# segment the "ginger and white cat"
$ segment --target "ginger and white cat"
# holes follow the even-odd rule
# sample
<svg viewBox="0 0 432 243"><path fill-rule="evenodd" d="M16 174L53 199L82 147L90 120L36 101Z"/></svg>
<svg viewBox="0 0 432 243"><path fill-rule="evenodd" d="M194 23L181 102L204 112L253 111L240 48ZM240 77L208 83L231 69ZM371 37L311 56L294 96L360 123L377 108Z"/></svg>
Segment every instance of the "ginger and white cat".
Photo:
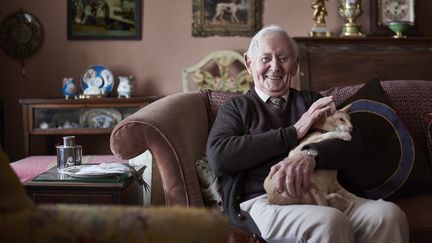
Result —
<svg viewBox="0 0 432 243"><path fill-rule="evenodd" d="M267 177L264 182L264 189L266 190L268 199L270 203L279 205L300 204L311 204L334 207L348 214L354 205L354 201L352 200L355 196L343 188L337 181L337 172L334 170L316 170L311 176L311 182L307 191L305 191L301 197L294 198L289 196L286 191L280 193L276 191L274 178ZM307 144L319 142L327 139L338 138L347 141L351 141L351 136L352 126L349 115L347 112L351 105L349 105L339 110L335 111L334 115L324 116L316 121L311 128L312 132L305 137L296 148L290 151L288 157L293 156L293 154L301 152L302 147Z"/></svg>

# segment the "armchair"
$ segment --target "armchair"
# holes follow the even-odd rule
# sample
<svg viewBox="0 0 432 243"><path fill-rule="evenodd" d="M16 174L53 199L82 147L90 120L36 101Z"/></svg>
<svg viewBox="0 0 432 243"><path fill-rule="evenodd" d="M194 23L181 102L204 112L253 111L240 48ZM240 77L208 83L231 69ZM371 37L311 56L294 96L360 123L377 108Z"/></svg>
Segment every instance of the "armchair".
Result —
<svg viewBox="0 0 432 243"><path fill-rule="evenodd" d="M165 206L170 207L178 205L190 207L205 207L198 178L194 163L204 155L207 138L218 109L225 99L236 94L219 91L202 90L175 94L163 98L126 118L115 127L111 134L110 143L113 154L120 158L128 159L138 156L147 150L151 152L159 171L165 199ZM230 242L259 242L253 236L237 228L231 228Z"/></svg>
<svg viewBox="0 0 432 243"><path fill-rule="evenodd" d="M150 150L159 170L164 193L166 206L182 205L203 207L204 203L200 189L199 180L195 168L195 162L204 155L207 138L218 108L225 99L236 94L217 91L205 90L174 94L161 99L147 107L121 121L113 130L110 140L111 149L114 155L120 158L127 159L140 155L146 150Z"/></svg>

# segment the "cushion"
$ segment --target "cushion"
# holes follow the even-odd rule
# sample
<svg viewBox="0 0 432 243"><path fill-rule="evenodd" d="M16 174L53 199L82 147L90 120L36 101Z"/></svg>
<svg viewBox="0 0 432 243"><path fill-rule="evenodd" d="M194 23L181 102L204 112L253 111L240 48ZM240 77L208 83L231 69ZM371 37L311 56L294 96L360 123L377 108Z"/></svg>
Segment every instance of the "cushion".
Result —
<svg viewBox="0 0 432 243"><path fill-rule="evenodd" d="M432 173L429 164L421 151L417 147L408 130L387 98L386 94L381 86L379 81L374 80L367 83L362 87L352 96L343 102L339 107L342 107L349 103L353 103L349 112L355 129L359 129L362 136L364 148L364 156L357 161L350 169L344 171L340 171L339 176L343 185L361 196L374 199L383 198L395 198L404 196L432 188Z"/></svg>
<svg viewBox="0 0 432 243"><path fill-rule="evenodd" d="M222 210L222 197L220 185L218 178L214 172L210 168L206 156L204 156L200 159L195 162L196 167L196 171L199 179L201 192L202 192L204 202L206 206L213 207L220 207Z"/></svg>
<svg viewBox="0 0 432 243"><path fill-rule="evenodd" d="M432 167L432 112L429 112L424 114L424 119L426 130L427 143L428 145L429 157L431 165Z"/></svg>
<svg viewBox="0 0 432 243"><path fill-rule="evenodd" d="M423 119L424 113L431 112L432 108L431 96L432 92L432 82L424 80L393 80L391 81L382 81L381 84L392 103L392 107L398 112L399 117L403 120L404 124L408 129L418 148L422 150L424 155L427 155L427 144Z"/></svg>
<svg viewBox="0 0 432 243"><path fill-rule="evenodd" d="M389 80L380 82L388 99L391 103L391 107L398 113L399 118L401 118L409 131L411 136L415 141L417 146L422 150L424 154L428 154L427 145L427 140L425 134L424 114L432 111L432 104L431 100L432 88L432 82L429 80ZM357 84L355 85L347 85L339 86L320 92L324 95L333 95L335 102L338 105L356 93L364 84Z"/></svg>

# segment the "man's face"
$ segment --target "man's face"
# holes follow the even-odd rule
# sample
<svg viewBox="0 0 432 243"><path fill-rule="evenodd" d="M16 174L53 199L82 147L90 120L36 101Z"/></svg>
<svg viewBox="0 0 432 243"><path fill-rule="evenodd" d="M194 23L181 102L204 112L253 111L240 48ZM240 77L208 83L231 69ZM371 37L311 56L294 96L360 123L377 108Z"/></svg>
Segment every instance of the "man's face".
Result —
<svg viewBox="0 0 432 243"><path fill-rule="evenodd" d="M297 59L287 38L280 33L274 32L265 34L258 41L257 46L255 46L250 57L245 54L245 61L248 72L251 74L254 80L254 85L262 91L271 96L279 96L287 93L290 87L292 78L295 74L297 70Z"/></svg>

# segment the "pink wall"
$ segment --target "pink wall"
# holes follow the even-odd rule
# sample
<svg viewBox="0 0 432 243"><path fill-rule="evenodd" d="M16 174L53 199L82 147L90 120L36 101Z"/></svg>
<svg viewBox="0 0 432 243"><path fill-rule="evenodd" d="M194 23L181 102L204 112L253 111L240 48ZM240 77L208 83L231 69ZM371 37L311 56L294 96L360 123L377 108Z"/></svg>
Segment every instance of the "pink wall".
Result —
<svg viewBox="0 0 432 243"><path fill-rule="evenodd" d="M18 103L18 98L30 98L61 97L60 90L62 77L74 77L77 84L83 69L96 63L111 68L115 76L122 75L132 75L136 77L135 96L158 95L166 95L182 91L180 72L182 68L195 63L202 57L213 50L224 49L244 50L248 46L249 37L217 37L197 38L191 37L192 7L192 0L143 0L143 10L142 39L137 41L68 41L66 35L66 0L0 0L0 20L21 8L32 13L39 18L45 28L45 40L41 49L33 56L25 60L25 65L27 73L25 77L21 76L21 66L20 61L10 58L0 51L0 97L5 103L5 149L12 161L24 157L21 108ZM292 36L306 36L313 23L312 18L311 1L275 0L265 0L263 4L263 24L278 24L286 28ZM338 13L337 0L327 1L328 14L327 21L329 28L335 35L339 34L343 20ZM368 1L364 1L363 5L365 13L358 19L363 26L363 30L367 33L369 24L368 15Z"/></svg>

